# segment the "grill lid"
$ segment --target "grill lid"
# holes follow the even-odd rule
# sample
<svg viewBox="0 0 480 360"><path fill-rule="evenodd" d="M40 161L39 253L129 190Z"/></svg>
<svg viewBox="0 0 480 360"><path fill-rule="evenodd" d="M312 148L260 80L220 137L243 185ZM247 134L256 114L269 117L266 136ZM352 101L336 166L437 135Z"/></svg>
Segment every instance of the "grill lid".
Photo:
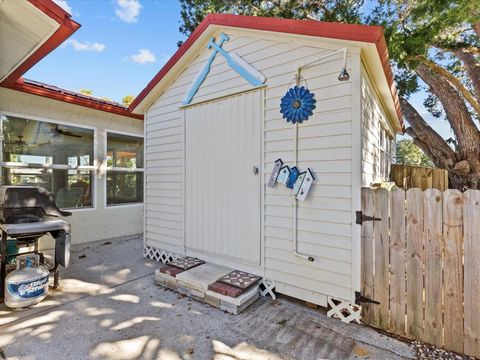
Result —
<svg viewBox="0 0 480 360"><path fill-rule="evenodd" d="M30 186L0 186L0 222L13 224L20 223L43 221L51 217L70 216L70 212L63 211L58 208L51 194L45 188Z"/></svg>

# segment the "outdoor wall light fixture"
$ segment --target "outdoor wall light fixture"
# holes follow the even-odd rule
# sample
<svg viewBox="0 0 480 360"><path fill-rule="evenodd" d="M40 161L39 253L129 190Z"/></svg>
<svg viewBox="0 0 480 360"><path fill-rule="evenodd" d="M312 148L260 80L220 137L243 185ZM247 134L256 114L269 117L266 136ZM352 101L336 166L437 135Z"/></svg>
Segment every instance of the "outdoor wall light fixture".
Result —
<svg viewBox="0 0 480 360"><path fill-rule="evenodd" d="M348 52L347 48L342 48L338 50L336 50L321 56L315 60L312 61L304 64L298 67L296 75L297 79L298 78L302 77L300 75L302 69L309 68L325 59L339 53L343 53L343 66L339 75L338 78L339 81L347 81L350 79L350 75L347 71L347 52Z"/></svg>

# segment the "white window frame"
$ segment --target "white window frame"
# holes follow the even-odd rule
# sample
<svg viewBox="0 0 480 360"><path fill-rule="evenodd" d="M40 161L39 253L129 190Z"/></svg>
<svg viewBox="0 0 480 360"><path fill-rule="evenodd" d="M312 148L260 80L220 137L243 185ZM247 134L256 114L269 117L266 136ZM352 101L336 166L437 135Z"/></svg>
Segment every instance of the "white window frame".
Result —
<svg viewBox="0 0 480 360"><path fill-rule="evenodd" d="M97 208L97 190L96 186L98 165L97 162L97 127L48 118L19 113L0 111L0 166L4 167L27 168L43 168L55 170L77 170L92 171L91 192L92 202L92 206L77 208L69 208L66 210L73 212L78 212L96 210ZM8 116L21 118L61 125L72 126L89 130L93 130L93 165L76 165L78 166L55 164L26 163L8 162L3 162L3 125L4 117L8 117Z"/></svg>
<svg viewBox="0 0 480 360"><path fill-rule="evenodd" d="M145 201L145 176L144 174L143 189L143 196L141 202L128 203L122 204L107 204L107 200L108 195L107 188L107 175L108 171L112 171L130 173L136 173L138 172L145 173L144 169L145 167L145 138L143 134L121 131L117 130L105 129L104 134L104 160L105 164L107 163L108 141L108 134L113 134L129 136L143 139L144 143L143 149L143 153L144 163L142 168L131 168L113 167L109 167L105 166L104 187L104 205L105 209L109 209L121 207L136 207L143 206Z"/></svg>

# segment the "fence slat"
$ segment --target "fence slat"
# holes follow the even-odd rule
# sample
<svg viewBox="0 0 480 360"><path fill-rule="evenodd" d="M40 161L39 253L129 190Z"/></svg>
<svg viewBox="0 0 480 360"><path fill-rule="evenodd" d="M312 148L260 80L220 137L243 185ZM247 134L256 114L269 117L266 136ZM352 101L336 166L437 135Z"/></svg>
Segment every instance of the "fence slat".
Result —
<svg viewBox="0 0 480 360"><path fill-rule="evenodd" d="M375 324L383 329L388 330L389 326L389 238L389 202L390 198L388 190L384 189L378 189L375 193L375 205L374 216L382 220L374 222L374 234L375 240L374 244L375 264L374 287L374 298L381 304L374 306L374 312Z"/></svg>
<svg viewBox="0 0 480 360"><path fill-rule="evenodd" d="M461 353L463 353L464 348L463 343L463 316L459 316L463 313L463 265L462 261L463 249L463 196L461 192L457 190L448 190L443 193L443 230L444 252L444 344L447 349Z"/></svg>
<svg viewBox="0 0 480 360"><path fill-rule="evenodd" d="M374 278L373 280L374 272L373 267L374 262L373 253L373 222L364 222L361 229L362 251L362 294L368 298L373 299L374 297ZM374 211L374 191L369 188L362 188L361 194L362 200L362 212L366 215L373 215ZM373 305L365 303L366 304L362 304L362 319L365 323L372 324L373 320Z"/></svg>
<svg viewBox="0 0 480 360"><path fill-rule="evenodd" d="M465 291L464 304L464 350L466 355L473 356L480 359L480 191L467 190L464 194L464 287Z"/></svg>
<svg viewBox="0 0 480 360"><path fill-rule="evenodd" d="M405 311L406 301L405 292L406 288L405 285L406 267L405 248L406 244L405 239L405 191L402 189L396 189L391 194L391 213L390 253L390 331L399 335L405 335Z"/></svg>
<svg viewBox="0 0 480 360"><path fill-rule="evenodd" d="M423 232L423 192L419 189L414 188L408 190L406 194L407 216L407 224L406 228L407 234L407 325L407 337L423 339L423 269L424 255Z"/></svg>
<svg viewBox="0 0 480 360"><path fill-rule="evenodd" d="M427 189L424 194L424 223L425 245L425 326L424 341L439 346L443 346L442 335L442 256L442 193L436 189Z"/></svg>
<svg viewBox="0 0 480 360"><path fill-rule="evenodd" d="M421 190L425 190L429 188L435 188L441 191L448 189L448 171L441 169L407 165L393 164L391 167L390 178L397 186L406 190L410 188L420 188Z"/></svg>

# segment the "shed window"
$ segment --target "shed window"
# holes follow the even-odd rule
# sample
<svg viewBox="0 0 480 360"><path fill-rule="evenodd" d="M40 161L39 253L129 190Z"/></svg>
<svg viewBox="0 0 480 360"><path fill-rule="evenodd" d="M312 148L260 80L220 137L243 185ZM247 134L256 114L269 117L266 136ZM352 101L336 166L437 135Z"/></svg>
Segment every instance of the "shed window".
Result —
<svg viewBox="0 0 480 360"><path fill-rule="evenodd" d="M92 207L92 187L94 172L93 160L94 156L94 130L75 126L12 116L2 115L1 120L2 135L0 140L2 152L1 159L1 184L8 185L21 185L40 186L53 193L57 205L61 208Z"/></svg>
<svg viewBox="0 0 480 360"><path fill-rule="evenodd" d="M143 138L133 136L114 133L107 133L107 155L106 159L107 165L107 174L106 178L107 184L107 206L124 204L143 203L143 147L144 143Z"/></svg>

